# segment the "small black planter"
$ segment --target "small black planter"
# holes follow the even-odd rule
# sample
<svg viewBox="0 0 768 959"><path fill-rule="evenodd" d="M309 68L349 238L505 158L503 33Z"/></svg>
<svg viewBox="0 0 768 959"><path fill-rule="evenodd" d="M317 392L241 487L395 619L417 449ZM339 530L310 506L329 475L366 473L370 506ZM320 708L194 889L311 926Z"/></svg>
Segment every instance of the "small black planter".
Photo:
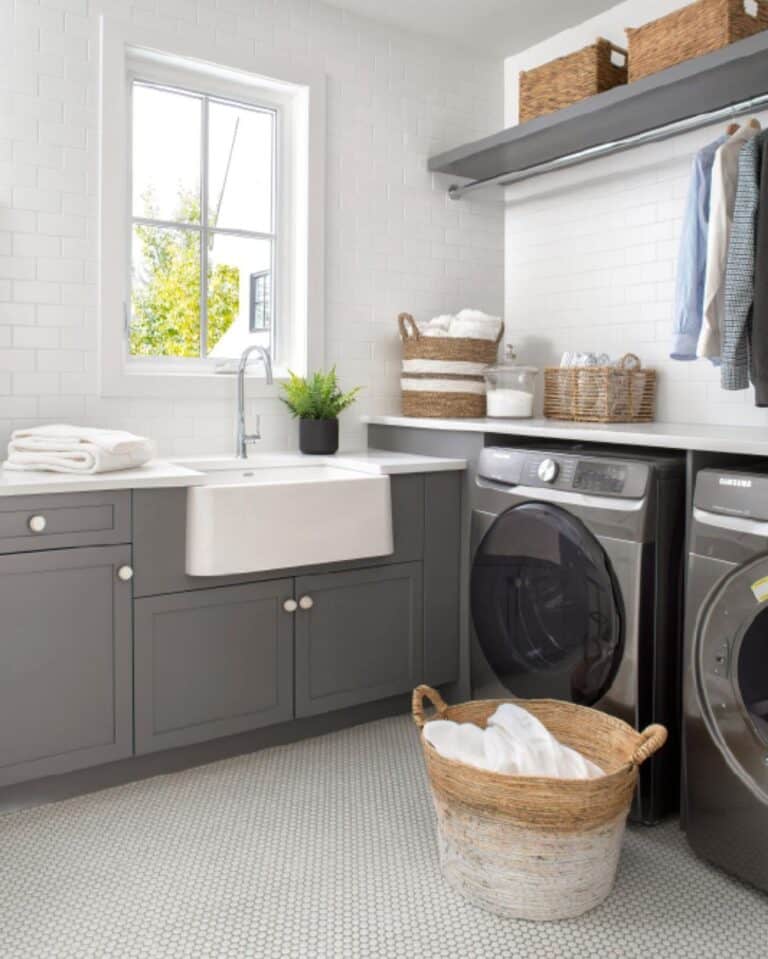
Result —
<svg viewBox="0 0 768 959"><path fill-rule="evenodd" d="M325 455L334 454L338 449L339 428L338 419L323 420L309 419L301 419L299 424L300 434L300 449L302 453L307 454Z"/></svg>

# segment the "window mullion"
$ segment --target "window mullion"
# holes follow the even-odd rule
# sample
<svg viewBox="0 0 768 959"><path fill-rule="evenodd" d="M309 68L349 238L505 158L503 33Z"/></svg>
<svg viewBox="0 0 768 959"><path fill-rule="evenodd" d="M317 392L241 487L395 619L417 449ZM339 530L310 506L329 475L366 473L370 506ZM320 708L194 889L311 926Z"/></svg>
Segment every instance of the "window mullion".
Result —
<svg viewBox="0 0 768 959"><path fill-rule="evenodd" d="M207 97L202 97L201 150L201 189L200 193L201 211L200 215L201 225L200 264L200 354L201 358L206 358L208 350L208 302L207 297L208 275L208 245L209 241L208 226L208 161L209 113Z"/></svg>

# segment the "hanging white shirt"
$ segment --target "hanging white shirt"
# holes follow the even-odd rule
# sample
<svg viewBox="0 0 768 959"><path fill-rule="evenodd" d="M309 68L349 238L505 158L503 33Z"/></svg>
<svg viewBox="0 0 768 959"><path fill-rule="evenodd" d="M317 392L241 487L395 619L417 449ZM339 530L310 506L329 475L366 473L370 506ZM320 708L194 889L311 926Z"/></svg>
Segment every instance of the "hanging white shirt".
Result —
<svg viewBox="0 0 768 959"><path fill-rule="evenodd" d="M738 177L739 154L746 142L760 131L760 127L751 123L740 128L717 150L712 172L702 324L697 346L697 356L717 360L720 355L720 334L725 302L725 276L729 241L732 224Z"/></svg>

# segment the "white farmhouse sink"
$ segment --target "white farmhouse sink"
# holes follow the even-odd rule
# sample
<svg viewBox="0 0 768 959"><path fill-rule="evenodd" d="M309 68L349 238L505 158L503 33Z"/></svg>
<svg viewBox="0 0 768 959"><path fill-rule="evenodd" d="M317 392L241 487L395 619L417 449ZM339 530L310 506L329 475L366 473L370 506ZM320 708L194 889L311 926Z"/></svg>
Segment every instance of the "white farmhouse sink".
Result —
<svg viewBox="0 0 768 959"><path fill-rule="evenodd" d="M205 471L205 482L187 490L186 572L194 576L217 576L311 565L392 554L393 548L391 497L388 476L366 474L328 466L293 465L266 467L253 466Z"/></svg>

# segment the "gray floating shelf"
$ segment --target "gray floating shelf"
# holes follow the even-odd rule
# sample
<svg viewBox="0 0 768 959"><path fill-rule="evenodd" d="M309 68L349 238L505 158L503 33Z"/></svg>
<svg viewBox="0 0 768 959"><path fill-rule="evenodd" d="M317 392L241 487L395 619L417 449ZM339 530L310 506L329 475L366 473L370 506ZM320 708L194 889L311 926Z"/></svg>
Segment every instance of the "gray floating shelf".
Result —
<svg viewBox="0 0 768 959"><path fill-rule="evenodd" d="M681 64L631 84L602 93L555 113L507 129L499 133L432 157L428 164L428 170L483 181L511 175L516 179L523 179L529 169L532 176L539 172L535 168L603 146L723 109L768 94L768 35L766 31L713 53Z"/></svg>

